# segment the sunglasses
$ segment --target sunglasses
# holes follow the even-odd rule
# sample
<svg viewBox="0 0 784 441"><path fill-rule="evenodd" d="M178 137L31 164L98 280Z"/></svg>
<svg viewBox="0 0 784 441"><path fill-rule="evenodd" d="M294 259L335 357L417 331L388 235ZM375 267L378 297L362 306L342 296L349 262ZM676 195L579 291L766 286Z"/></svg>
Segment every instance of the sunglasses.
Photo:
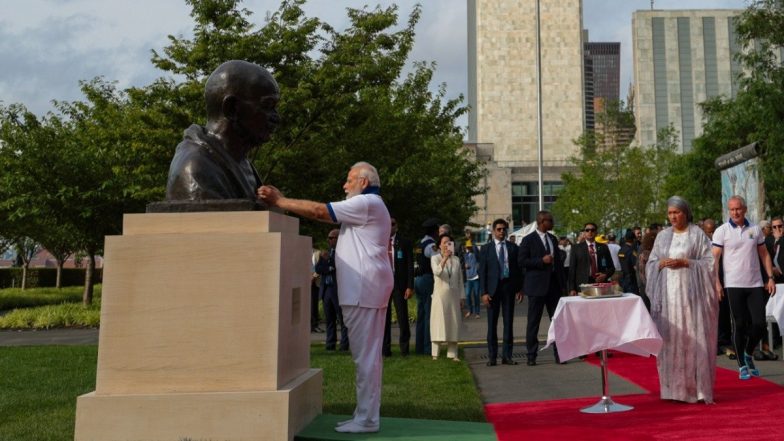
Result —
<svg viewBox="0 0 784 441"><path fill-rule="evenodd" d="M784 228L784 225L772 225L772 228L777 229L779 229Z"/></svg>
<svg viewBox="0 0 784 441"><path fill-rule="evenodd" d="M584 232L596 232L596 229L594 228L588 228L584 229Z"/></svg>
<svg viewBox="0 0 784 441"><path fill-rule="evenodd" d="M509 229L507 228L499 228L501 227L497 228L496 227L495 231L506 231Z"/></svg>

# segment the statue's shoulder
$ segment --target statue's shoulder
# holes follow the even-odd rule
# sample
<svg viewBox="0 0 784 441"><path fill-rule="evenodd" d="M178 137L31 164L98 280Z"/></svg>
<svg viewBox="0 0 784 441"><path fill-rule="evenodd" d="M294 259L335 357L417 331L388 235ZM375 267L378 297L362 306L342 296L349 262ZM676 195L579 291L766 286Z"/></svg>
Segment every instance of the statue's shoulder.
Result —
<svg viewBox="0 0 784 441"><path fill-rule="evenodd" d="M172 160L170 174L175 174L184 171L194 172L207 171L212 172L216 169L223 169L220 165L221 159L208 140L208 135L203 127L194 124L185 131L183 139L177 146Z"/></svg>

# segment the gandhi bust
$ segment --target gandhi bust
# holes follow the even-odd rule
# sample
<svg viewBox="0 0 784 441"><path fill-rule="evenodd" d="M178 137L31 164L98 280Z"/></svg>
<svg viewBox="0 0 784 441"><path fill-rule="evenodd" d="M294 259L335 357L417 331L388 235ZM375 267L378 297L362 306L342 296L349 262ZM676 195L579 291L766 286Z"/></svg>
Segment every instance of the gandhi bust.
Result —
<svg viewBox="0 0 784 441"><path fill-rule="evenodd" d="M222 64L211 74L206 83L205 94L207 117L206 128L195 124L185 130L183 140L177 147L169 172L166 193L166 201L195 201L225 199L242 199L255 200L257 189L262 183L258 173L246 156L252 149L269 140L272 133L280 121L276 108L279 100L279 87L269 71L255 64L239 60L232 60Z"/></svg>

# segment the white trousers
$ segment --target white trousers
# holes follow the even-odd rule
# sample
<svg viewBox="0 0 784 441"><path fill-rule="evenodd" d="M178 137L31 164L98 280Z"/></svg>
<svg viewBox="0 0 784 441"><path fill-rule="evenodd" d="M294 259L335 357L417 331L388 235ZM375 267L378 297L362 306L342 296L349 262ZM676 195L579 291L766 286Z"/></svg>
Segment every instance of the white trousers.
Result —
<svg viewBox="0 0 784 441"><path fill-rule="evenodd" d="M381 385L383 364L382 351L386 314L386 308L367 308L355 306L341 305L345 324L348 328L349 344L352 356L356 369L356 386L357 404L353 416L354 422L364 426L378 426L380 422Z"/></svg>
<svg viewBox="0 0 784 441"><path fill-rule="evenodd" d="M433 357L438 357L439 355L441 345L447 345L447 358L452 359L457 358L458 350L458 342L431 342L431 353Z"/></svg>

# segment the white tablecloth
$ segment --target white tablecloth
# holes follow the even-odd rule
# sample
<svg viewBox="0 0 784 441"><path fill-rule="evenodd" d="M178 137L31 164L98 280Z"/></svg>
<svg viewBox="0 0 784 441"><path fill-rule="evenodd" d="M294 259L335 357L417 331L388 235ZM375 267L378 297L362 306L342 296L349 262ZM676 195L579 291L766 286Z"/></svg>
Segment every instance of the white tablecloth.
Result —
<svg viewBox="0 0 784 441"><path fill-rule="evenodd" d="M577 296L561 298L550 325L546 347L553 343L557 344L560 360L567 360L583 355L606 349L613 349L642 356L657 355L662 347L662 339L640 297L633 294L625 294L621 297L611 298L584 298Z"/></svg>
<svg viewBox="0 0 784 441"><path fill-rule="evenodd" d="M774 318L778 324L781 335L784 335L784 284L776 284L776 293L774 296L770 297L766 305L766 316L770 316Z"/></svg>

